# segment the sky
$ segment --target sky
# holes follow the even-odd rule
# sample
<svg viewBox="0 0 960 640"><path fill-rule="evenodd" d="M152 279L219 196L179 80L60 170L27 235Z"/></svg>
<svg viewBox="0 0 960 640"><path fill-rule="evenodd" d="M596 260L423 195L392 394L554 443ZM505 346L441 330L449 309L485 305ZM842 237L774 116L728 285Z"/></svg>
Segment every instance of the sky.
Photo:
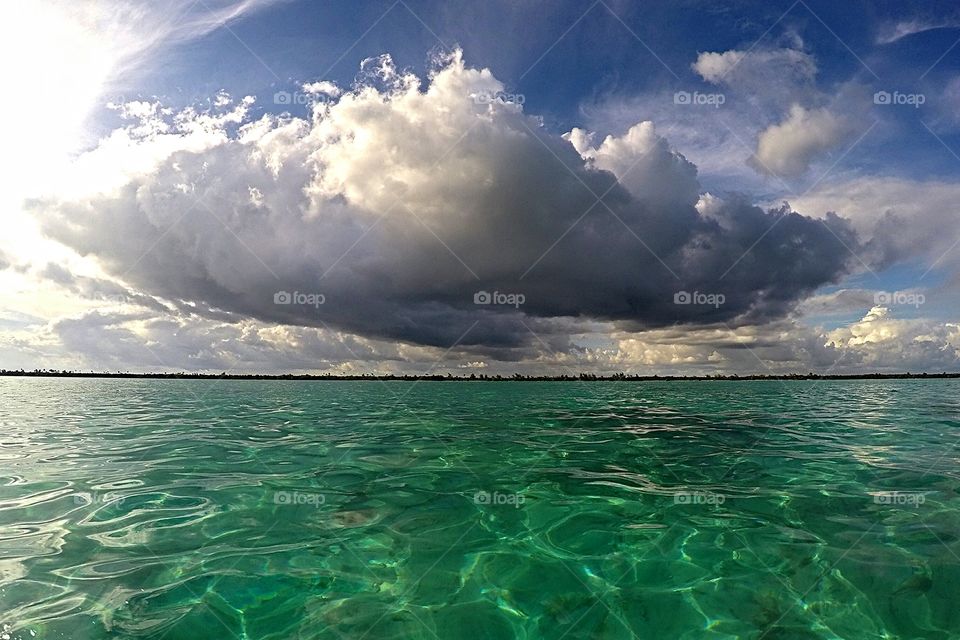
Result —
<svg viewBox="0 0 960 640"><path fill-rule="evenodd" d="M5 80L0 115L6 125L0 256L0 368L257 373L645 374L935 372L960 370L960 11L954 2L534 2L175 0L147 3L118 0L36 1L0 7L0 44Z"/></svg>

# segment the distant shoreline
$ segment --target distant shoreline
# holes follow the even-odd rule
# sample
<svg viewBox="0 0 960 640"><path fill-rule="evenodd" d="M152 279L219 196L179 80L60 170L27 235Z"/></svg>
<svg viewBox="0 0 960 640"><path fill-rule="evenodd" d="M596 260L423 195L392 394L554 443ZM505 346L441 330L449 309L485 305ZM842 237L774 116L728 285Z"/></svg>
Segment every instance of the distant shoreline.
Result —
<svg viewBox="0 0 960 640"><path fill-rule="evenodd" d="M321 381L441 381L486 382L520 381L527 382L548 382L555 381L578 382L628 381L633 382L662 381L710 381L723 380L734 381L757 380L878 380L901 379L960 379L960 373L880 373L858 374L775 374L678 376L612 374L603 376L594 374L526 376L517 374L510 376L478 374L464 375L383 375L241 374L222 373L216 374L190 373L183 372L175 373L86 372L46 370L0 370L1 377L156 379L214 380L298 380Z"/></svg>

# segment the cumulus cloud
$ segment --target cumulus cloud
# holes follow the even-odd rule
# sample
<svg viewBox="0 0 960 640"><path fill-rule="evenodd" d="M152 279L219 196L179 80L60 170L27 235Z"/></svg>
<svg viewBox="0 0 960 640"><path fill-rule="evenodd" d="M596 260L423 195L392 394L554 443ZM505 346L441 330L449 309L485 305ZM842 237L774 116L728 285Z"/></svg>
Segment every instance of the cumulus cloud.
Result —
<svg viewBox="0 0 960 640"><path fill-rule="evenodd" d="M763 322L786 314L800 298L843 275L856 235L843 220L833 217L830 228L783 207L765 211L739 196L724 196L703 212L695 168L645 121L596 145L589 133L575 128L565 138L551 134L516 102L481 100L506 88L488 70L466 67L458 52L438 62L427 83L396 69L388 56L364 62L360 81L349 91L315 106L309 119L267 115L251 121L247 108L251 101L177 113L142 105L125 107L135 122L110 136L78 164L99 168L89 175L112 176L111 184L87 184L88 192L33 203L46 233L83 254L97 257L106 271L144 294L207 314L226 313L265 322L342 330L365 337L428 345L462 344L477 349L519 349L531 342L530 329L561 337L554 324L597 318L635 329L683 323ZM724 293L722 305L677 305L673 296L679 290ZM323 294L323 304L277 304L273 295L280 291ZM476 292L522 293L523 304L475 304ZM801 156L809 144L793 144Z"/></svg>
<svg viewBox="0 0 960 640"><path fill-rule="evenodd" d="M622 137L608 135L598 147L592 147L593 136L586 131L576 128L564 135L586 162L587 167L607 171L616 176L618 183L627 189L635 198L640 199L660 210L679 210L696 203L694 198L699 199L699 189L696 167L679 154L673 152L664 138L658 135L653 122L645 121L630 128Z"/></svg>
<svg viewBox="0 0 960 640"><path fill-rule="evenodd" d="M689 328L666 328L635 334L615 334L613 347L590 350L590 359L613 369L619 368L633 372L652 369L669 374L726 372L731 373L779 373L814 370L822 372L834 370L845 356L842 350L827 344L825 338L818 330L803 325L793 319L784 319L765 324L736 327L718 325Z"/></svg>
<svg viewBox="0 0 960 640"><path fill-rule="evenodd" d="M831 311L856 309L865 314L862 318L829 330L807 324L795 316L760 325L730 327L722 324L694 327L657 329L640 333L612 332L610 346L590 348L560 359L575 367L586 362L599 369L609 371L648 372L652 370L666 374L726 372L731 373L787 373L792 372L845 373L955 370L960 358L960 325L919 318L898 318L886 307L872 305L872 297L859 290L827 296L806 308L805 312L819 312L825 305Z"/></svg>
<svg viewBox="0 0 960 640"><path fill-rule="evenodd" d="M813 161L848 138L853 131L852 123L845 117L834 113L827 108L809 109L795 104L790 110L788 117L781 122L770 126L759 135L756 152L747 162L758 172L785 177L797 176L806 172Z"/></svg>
<svg viewBox="0 0 960 640"><path fill-rule="evenodd" d="M748 50L731 50L723 52L702 52L691 66L706 82L722 86L728 90L725 104L751 108L748 118L736 112L725 114L722 130L730 128L728 121L743 132L742 138L757 136L757 147L746 164L759 174L783 179L798 177L807 171L811 164L848 139L858 130L857 122L861 121L871 101L868 88L855 81L844 82L828 93L819 90L815 81L818 70L814 57L803 50L803 42L795 35L791 44L780 48L758 47Z"/></svg>
<svg viewBox="0 0 960 640"><path fill-rule="evenodd" d="M937 367L952 369L960 358L960 325L953 323L940 323L923 319L895 319L887 307L875 306L859 322L831 331L828 335L828 344L835 347L854 351L859 357L860 362L867 368L882 369L892 368L897 369L929 370Z"/></svg>

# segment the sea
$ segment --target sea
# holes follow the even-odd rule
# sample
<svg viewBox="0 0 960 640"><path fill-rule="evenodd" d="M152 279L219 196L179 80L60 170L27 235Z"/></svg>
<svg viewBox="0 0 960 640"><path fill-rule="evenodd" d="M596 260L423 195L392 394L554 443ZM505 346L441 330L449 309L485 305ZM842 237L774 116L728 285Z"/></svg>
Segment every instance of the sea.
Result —
<svg viewBox="0 0 960 640"><path fill-rule="evenodd" d="M505 639L960 639L960 380L707 380L639 382L179 380L0 378L0 636L3 640L139 638L163 639L496 640Z"/></svg>

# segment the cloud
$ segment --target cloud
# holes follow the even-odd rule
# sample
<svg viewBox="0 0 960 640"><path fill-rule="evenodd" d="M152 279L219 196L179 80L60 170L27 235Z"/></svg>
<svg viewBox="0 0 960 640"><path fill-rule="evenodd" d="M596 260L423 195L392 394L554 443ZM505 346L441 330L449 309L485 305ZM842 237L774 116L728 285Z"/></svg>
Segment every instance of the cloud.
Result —
<svg viewBox="0 0 960 640"><path fill-rule="evenodd" d="M322 95L334 97L338 96L343 92L335 83L328 81L316 81L318 82L306 83L302 85L303 92L314 95Z"/></svg>
<svg viewBox="0 0 960 640"><path fill-rule="evenodd" d="M828 335L829 344L838 348L854 350L858 355L860 362L868 369L930 370L955 368L960 357L960 325L953 323L944 323L921 319L894 319L887 307L875 306L859 322L831 331Z"/></svg>
<svg viewBox="0 0 960 640"><path fill-rule="evenodd" d="M82 354L84 364L101 370L132 369L146 371L175 371L182 370L252 372L328 371L346 372L359 363L369 370L371 362L390 370L390 361L402 359L397 346L369 341L323 329L271 326L248 320L237 323L222 323L198 317L162 318L129 307L125 310L101 310L55 321L51 326L51 332L69 354ZM410 364L417 364L415 356Z"/></svg>
<svg viewBox="0 0 960 640"><path fill-rule="evenodd" d="M5 79L9 86L16 87L17 99L5 100L0 106L0 117L6 122L43 121L44 127L9 127L5 136L5 147L14 151L20 160L11 167L18 177L10 183L19 188L24 180L37 189L44 186L39 176L49 180L49 166L64 154L79 148L85 143L82 125L105 91L122 87L124 75L154 59L149 53L163 46L170 46L200 37L276 0L210 0L206 2L172 0L162 3L145 3L128 0L79 0L72 2L38 1L20 5L4 4L0 9L0 57L19 62L7 67ZM64 96L69 96L70 109L63 108Z"/></svg>
<svg viewBox="0 0 960 640"><path fill-rule="evenodd" d="M591 147L593 136L577 127L562 137L571 143L589 168L607 171L616 176L618 183L627 189L635 198L642 199L658 209L678 209L695 204L694 198L699 199L699 187L696 168L681 155L673 152L664 138L658 135L652 122L646 121L633 126L621 137L607 136L597 148Z"/></svg>
<svg viewBox="0 0 960 640"><path fill-rule="evenodd" d="M580 109L591 127L604 131L626 131L636 120L636 113L642 113L657 125L657 129L667 133L672 146L697 165L699 176L705 188L720 193L725 191L766 192L783 190L783 178L794 177L756 170L746 161L756 150L750 143L766 131L784 123L792 106L799 105L812 114L824 109L830 114L844 114L843 123L865 121L862 116L872 102L872 90L852 82L841 83L829 93L819 90L815 81L818 69L814 57L802 49L804 43L794 36L787 46L776 48L759 46L752 49L700 53L691 67L706 81L715 84L722 90L722 104L715 106L677 105L674 93L656 90L638 95L602 94L586 102ZM703 89L688 85L685 89L689 94ZM809 161L815 162L819 154L814 154ZM802 161L791 164L802 167Z"/></svg>
<svg viewBox="0 0 960 640"><path fill-rule="evenodd" d="M960 250L953 251L957 238L956 233L944 233L945 229L955 229L957 204L960 200L960 184L936 180L917 180L895 176L865 176L852 179L824 182L810 192L791 200L791 205L804 214L818 217L830 212L835 212L850 222L862 240L864 248L863 259L880 267L911 259L921 259L929 264L955 271L960 259Z"/></svg>
<svg viewBox="0 0 960 640"><path fill-rule="evenodd" d="M827 315L844 314L861 311L865 308L870 308L874 303L876 291L864 289L848 289L844 288L833 292L818 294L810 297L799 304L796 311L801 315Z"/></svg>
<svg viewBox="0 0 960 640"><path fill-rule="evenodd" d="M4 128L4 148L7 156L17 160L4 164L4 187L0 193L0 208L9 212L0 244L18 266L36 255L59 256L55 243L43 242L22 210L23 199L43 194L60 193L73 155L98 143L91 125L106 100L127 92L138 92L131 87L133 73L146 73L164 48L198 38L270 4L272 0L164 0L160 2L139 2L135 0L37 0L26 3L0 3L0 58L16 63L4 65L4 81L11 89L10 98L0 101L0 121L13 124Z"/></svg>
<svg viewBox="0 0 960 640"><path fill-rule="evenodd" d="M829 331L803 324L795 317L733 328L720 324L686 327L668 327L640 332L621 331L607 323L580 324L570 343L558 344L549 333L518 359L503 359L499 350L478 357L470 347L441 348L416 346L367 338L322 328L279 326L248 319L229 324L197 316L160 318L132 307L121 310L107 308L53 322L39 333L16 330L16 326L37 325L38 319L4 321L13 328L0 333L0 352L8 366L44 366L110 370L178 371L382 373L461 373L479 369L490 375L534 374L583 371L676 374L744 373L833 372L955 370L960 360L960 325L921 319L897 319L886 307L872 307L864 297L857 291L837 297L843 307L855 305L854 298L863 298L864 317ZM572 325L559 323L555 328L569 334Z"/></svg>
<svg viewBox="0 0 960 640"><path fill-rule="evenodd" d="M794 316L764 324L732 328L722 325L660 329L638 333L611 333L611 346L587 349L583 353L569 356L568 362L575 367L584 361L603 371L648 372L652 370L666 374L726 372L731 373L786 373L795 372L844 373L920 371L955 371L960 363L960 325L915 318L898 318L886 307L872 305L872 292L869 297L858 291L831 295L830 311L858 308L864 315L859 319L831 330L805 324ZM815 312L827 302L824 296L807 310Z"/></svg>
<svg viewBox="0 0 960 640"><path fill-rule="evenodd" d="M815 109L807 109L799 105L794 105L790 110L788 117L778 124L772 125L759 134L756 152L747 162L756 170L762 173L784 177L793 177L805 173L813 161L848 138L853 130L852 124L846 117L834 113L827 108Z"/></svg>
<svg viewBox="0 0 960 640"><path fill-rule="evenodd" d="M891 44L910 36L936 29L953 28L960 26L960 20L954 19L912 19L885 23L877 30L876 43L882 45Z"/></svg>
<svg viewBox="0 0 960 640"><path fill-rule="evenodd" d="M845 356L844 352L831 345L827 345L824 336L818 330L803 325L791 319L783 319L770 323L732 328L722 325L687 328L660 329L637 334L615 334L612 348L591 350L591 359L597 363L604 362L606 368L615 370L619 368L631 372L654 370L669 374L726 372L731 373L781 373L813 370L822 372L834 369Z"/></svg>
<svg viewBox="0 0 960 640"><path fill-rule="evenodd" d="M797 301L846 272L849 248L860 245L846 222L833 216L830 228L783 207L765 211L739 196L723 197L701 214L696 167L672 149L648 121L595 145L590 134L576 128L563 138L550 133L517 102L481 99L505 90L489 70L466 67L458 52L438 62L426 85L416 76L396 70L388 56L364 62L361 82L335 99L316 105L309 119L267 115L251 122L247 108L251 101L177 113L138 104L126 108L134 123L112 135L78 162L93 168L87 192L32 203L46 233L84 255L95 256L110 274L147 295L209 316L226 313L263 322L337 329L369 338L438 346L460 343L482 353L498 349L509 358L519 357L541 332L562 349L564 331L555 325L591 319L618 322L632 329L683 324L764 322L787 313ZM723 305L675 305L674 295L679 291L724 294ZM523 304L474 304L479 291L523 294ZM274 295L281 291L323 295L323 304L276 304ZM109 184L96 184L95 176L110 176Z"/></svg>
<svg viewBox="0 0 960 640"><path fill-rule="evenodd" d="M40 273L40 276L57 284L69 291L84 298L113 306L133 305L158 312L167 313L173 310L151 296L132 291L115 282L109 280L73 274L67 269L55 263L48 263Z"/></svg>
<svg viewBox="0 0 960 640"><path fill-rule="evenodd" d="M701 52L690 67L706 81L713 84L724 85L760 94L778 94L777 89L795 85L809 85L817 74L816 60L811 55L797 48L757 48L748 51L740 50L730 50L723 52Z"/></svg>
<svg viewBox="0 0 960 640"><path fill-rule="evenodd" d="M849 139L856 129L855 124L870 102L866 87L854 81L843 82L829 94L819 90L815 81L818 69L814 56L802 50L803 42L795 36L791 46L719 52L702 52L691 66L705 81L730 88L727 103L751 107L749 118L734 112L725 116L724 129L730 128L727 122L732 116L735 127L744 131L743 137L757 135L757 148L746 164L760 174L784 179L801 176L809 169L810 165L830 150ZM781 115L788 106L787 116Z"/></svg>

